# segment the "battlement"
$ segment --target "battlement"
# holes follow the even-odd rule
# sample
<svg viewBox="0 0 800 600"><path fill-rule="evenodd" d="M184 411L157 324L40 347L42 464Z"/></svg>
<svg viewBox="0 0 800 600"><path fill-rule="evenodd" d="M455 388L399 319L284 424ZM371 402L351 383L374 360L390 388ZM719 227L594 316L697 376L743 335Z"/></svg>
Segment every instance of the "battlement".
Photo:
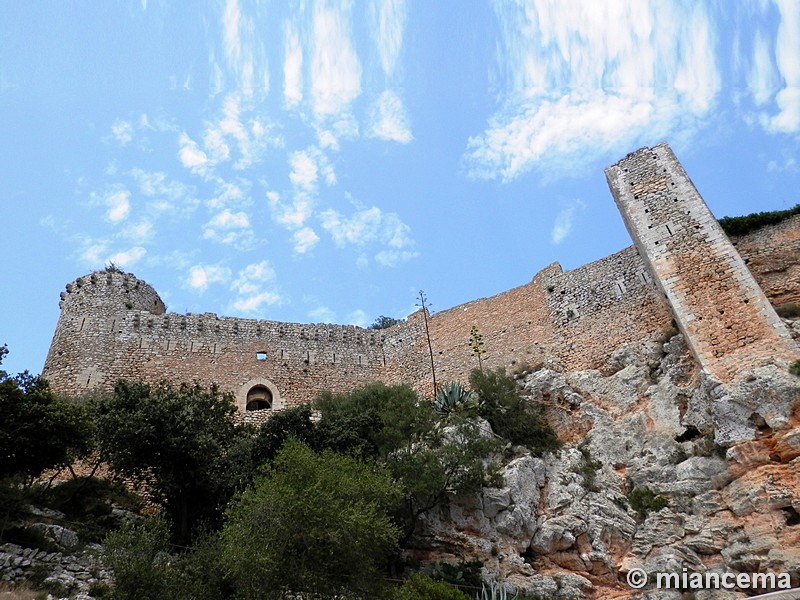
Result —
<svg viewBox="0 0 800 600"><path fill-rule="evenodd" d="M59 308L66 312L82 312L89 308L111 312L135 309L143 310L156 315L164 314L166 306L157 293L150 285L130 274L114 269L107 269L103 271L97 271L81 277L66 285L66 291L60 294Z"/></svg>
<svg viewBox="0 0 800 600"><path fill-rule="evenodd" d="M666 143L636 151L606 170L607 180L635 246L565 273L557 262L543 269L525 285L439 312L428 319L438 381L463 381L477 364L468 343L471 326L479 327L487 350L483 364L515 370L541 363L555 369L607 369L614 350L657 337L678 323L701 369L725 383L743 369L774 361L786 362L799 358L798 350L769 301L800 301L800 218L755 232L730 243ZM324 389L342 393L367 382L408 383L424 395L431 396L430 360L422 310L387 330L370 330L348 325L306 324L169 312L154 288L132 275L112 269L79 277L61 295L61 314L43 372L56 391L76 395L94 387L110 388L118 378L199 382L233 392L240 410L275 409L307 402Z"/></svg>

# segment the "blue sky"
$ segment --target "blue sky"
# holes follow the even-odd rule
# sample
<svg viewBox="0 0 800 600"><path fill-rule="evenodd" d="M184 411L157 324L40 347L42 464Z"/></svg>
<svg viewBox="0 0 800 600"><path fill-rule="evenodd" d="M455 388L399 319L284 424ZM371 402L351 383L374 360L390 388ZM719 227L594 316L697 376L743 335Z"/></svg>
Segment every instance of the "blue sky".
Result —
<svg viewBox="0 0 800 600"><path fill-rule="evenodd" d="M789 208L800 201L800 2L796 0L638 1L538 0L407 2L401 0L183 3L143 0L134 2L5 2L0 5L0 198L4 228L0 237L0 340L12 350L3 367L12 372L41 369L58 316L58 296L67 282L112 262L154 285L171 310L301 322L370 323L379 315L403 317L413 310L417 291L423 288L437 311L525 283L554 260L571 269L631 245L604 179L603 169L641 146L668 140L716 216Z"/></svg>

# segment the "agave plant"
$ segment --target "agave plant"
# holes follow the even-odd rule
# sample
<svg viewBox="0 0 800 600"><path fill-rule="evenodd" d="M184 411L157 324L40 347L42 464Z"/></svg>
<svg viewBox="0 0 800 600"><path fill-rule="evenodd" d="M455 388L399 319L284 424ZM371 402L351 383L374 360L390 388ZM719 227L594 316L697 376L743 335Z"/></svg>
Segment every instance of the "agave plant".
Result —
<svg viewBox="0 0 800 600"><path fill-rule="evenodd" d="M459 382L451 382L438 389L434 401L434 406L441 415L447 417L460 407L477 407L477 399L475 394L466 390Z"/></svg>
<svg viewBox="0 0 800 600"><path fill-rule="evenodd" d="M506 589L500 584L492 582L487 589L486 582L482 583L482 588L480 594L476 594L476 600L518 600L519 596L519 592L515 592L514 596L509 597Z"/></svg>

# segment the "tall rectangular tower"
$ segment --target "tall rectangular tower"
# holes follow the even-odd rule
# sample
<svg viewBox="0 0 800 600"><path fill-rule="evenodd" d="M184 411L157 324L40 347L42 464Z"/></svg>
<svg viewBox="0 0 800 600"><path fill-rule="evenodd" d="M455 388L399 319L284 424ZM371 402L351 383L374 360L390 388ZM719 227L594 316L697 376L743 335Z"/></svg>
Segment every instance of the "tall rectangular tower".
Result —
<svg viewBox="0 0 800 600"><path fill-rule="evenodd" d="M677 323L697 361L709 374L722 383L730 383L742 370L773 362L788 362L800 358L796 344L748 269L667 144L662 143L652 148L641 148L605 170L608 183L631 237L672 308Z"/></svg>

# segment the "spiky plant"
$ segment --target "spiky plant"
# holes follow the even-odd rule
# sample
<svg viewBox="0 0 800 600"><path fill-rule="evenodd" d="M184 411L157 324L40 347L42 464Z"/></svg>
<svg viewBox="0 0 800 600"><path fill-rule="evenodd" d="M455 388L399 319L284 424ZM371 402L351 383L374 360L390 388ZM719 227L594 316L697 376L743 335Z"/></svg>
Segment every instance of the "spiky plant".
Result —
<svg viewBox="0 0 800 600"><path fill-rule="evenodd" d="M435 409L444 417L448 417L457 410L465 408L477 408L478 402L477 396L472 392L468 391L458 382L451 382L438 389L434 402Z"/></svg>

